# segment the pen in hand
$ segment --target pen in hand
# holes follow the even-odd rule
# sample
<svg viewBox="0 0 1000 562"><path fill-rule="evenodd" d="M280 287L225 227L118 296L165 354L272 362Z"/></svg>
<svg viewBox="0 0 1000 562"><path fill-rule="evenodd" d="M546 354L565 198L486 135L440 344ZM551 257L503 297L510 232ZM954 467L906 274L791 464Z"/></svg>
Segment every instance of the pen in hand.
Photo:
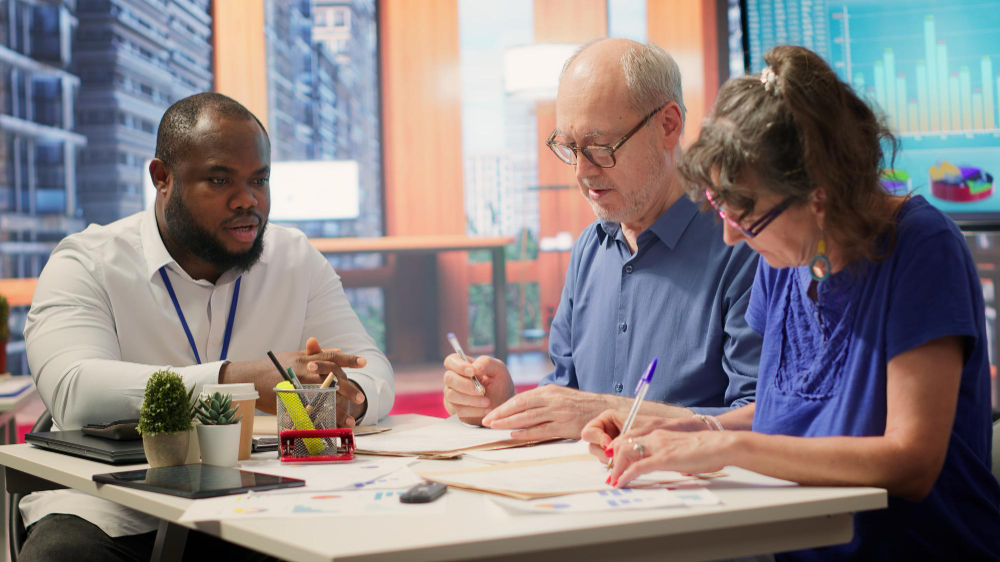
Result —
<svg viewBox="0 0 1000 562"><path fill-rule="evenodd" d="M445 336L454 350L462 359L468 363L472 363L464 352L454 333L449 332ZM475 385L477 391L481 396L485 396L486 392L485 389L477 377L473 374L472 379Z"/></svg>
<svg viewBox="0 0 1000 562"><path fill-rule="evenodd" d="M619 436L623 436L630 431L645 396L648 391L648 388L657 365L658 359L654 358L639 381L636 388L636 397L623 425ZM613 466L613 457L608 460L606 469L610 471Z"/></svg>

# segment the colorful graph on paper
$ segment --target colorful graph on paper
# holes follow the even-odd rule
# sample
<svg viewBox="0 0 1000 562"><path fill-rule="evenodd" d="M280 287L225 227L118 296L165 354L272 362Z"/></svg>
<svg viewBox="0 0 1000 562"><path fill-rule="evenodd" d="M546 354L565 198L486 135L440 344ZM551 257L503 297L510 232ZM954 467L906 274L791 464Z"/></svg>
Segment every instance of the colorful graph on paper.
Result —
<svg viewBox="0 0 1000 562"><path fill-rule="evenodd" d="M746 0L748 37L751 72L759 72L764 65L763 54L775 44L799 44L815 50L885 118L902 143L902 151L882 183L890 190L924 195L933 204L956 217L1000 213L1000 195L995 192L994 177L1000 173L1000 0Z"/></svg>

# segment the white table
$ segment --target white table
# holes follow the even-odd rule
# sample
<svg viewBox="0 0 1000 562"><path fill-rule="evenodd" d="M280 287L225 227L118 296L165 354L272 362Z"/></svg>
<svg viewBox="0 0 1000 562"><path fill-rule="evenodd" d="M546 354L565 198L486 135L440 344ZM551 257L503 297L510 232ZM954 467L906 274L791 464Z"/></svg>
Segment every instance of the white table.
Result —
<svg viewBox="0 0 1000 562"><path fill-rule="evenodd" d="M872 488L754 488L727 486L723 478L713 483L711 488L724 504L717 506L647 510L607 514L511 515L497 507L485 494L449 489L446 514L431 519L404 515L314 518L288 520L262 519L186 524L175 523L192 500L108 485L99 487L90 479L94 474L115 471L116 467L48 452L25 445L0 446L0 463L6 467L8 488L14 491L45 489L57 486L74 488L162 518L154 560L179 559L188 526L283 559L310 561L333 560L371 561L382 560L450 560L471 558L526 561L551 559L556 549L561 559L585 560L710 559L843 543L853 536L853 512L885 508L887 503L886 491ZM386 421L397 428L417 427L434 419L403 415ZM458 461L422 461L416 469L479 465L472 458Z"/></svg>
<svg viewBox="0 0 1000 562"><path fill-rule="evenodd" d="M38 392L33 383L17 395L8 397L0 397L0 446L17 443L17 434L16 413L24 407ZM4 499L0 501L0 537L4 546L7 542L7 511L6 494L4 494ZM4 474L0 473L0 489L5 488ZM30 376L25 378L30 380Z"/></svg>

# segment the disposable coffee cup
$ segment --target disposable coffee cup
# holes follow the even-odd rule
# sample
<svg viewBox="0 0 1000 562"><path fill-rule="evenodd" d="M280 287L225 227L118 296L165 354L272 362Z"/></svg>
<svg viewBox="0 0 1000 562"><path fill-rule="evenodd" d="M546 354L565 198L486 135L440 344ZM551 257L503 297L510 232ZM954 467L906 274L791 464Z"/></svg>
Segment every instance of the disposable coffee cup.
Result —
<svg viewBox="0 0 1000 562"><path fill-rule="evenodd" d="M238 409L234 416L242 416L241 425L239 455L238 460L246 460L250 458L252 446L252 435L256 401L260 396L252 383L233 383L231 384L207 384L203 386L201 396L209 396L217 392L224 394L232 394L232 405Z"/></svg>

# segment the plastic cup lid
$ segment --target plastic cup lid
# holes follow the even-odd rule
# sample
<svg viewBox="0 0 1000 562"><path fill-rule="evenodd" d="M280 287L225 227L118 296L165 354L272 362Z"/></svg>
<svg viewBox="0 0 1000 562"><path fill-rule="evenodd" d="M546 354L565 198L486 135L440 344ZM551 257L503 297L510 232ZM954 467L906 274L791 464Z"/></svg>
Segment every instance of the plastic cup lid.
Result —
<svg viewBox="0 0 1000 562"><path fill-rule="evenodd" d="M234 401L257 399L259 398L259 394L252 383L233 383L229 384L204 384L201 395L210 395L216 392L224 394L231 394Z"/></svg>

